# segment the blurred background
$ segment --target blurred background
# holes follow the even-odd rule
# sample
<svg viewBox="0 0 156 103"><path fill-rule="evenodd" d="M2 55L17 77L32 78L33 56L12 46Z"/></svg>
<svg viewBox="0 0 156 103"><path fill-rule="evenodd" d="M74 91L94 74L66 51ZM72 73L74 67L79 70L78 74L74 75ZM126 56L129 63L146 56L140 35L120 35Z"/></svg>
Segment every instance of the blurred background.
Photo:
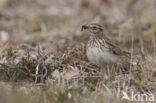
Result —
<svg viewBox="0 0 156 103"><path fill-rule="evenodd" d="M156 94L156 56L155 52L156 26L156 0L0 0L0 103L22 103L42 103L121 103L119 98L124 95L120 92L124 89L128 91L132 89L137 93L151 92ZM87 59L85 53L85 45L90 35L86 32L81 32L81 26L89 23L98 23L103 26L105 34L115 41L121 48L132 52L132 53L141 55L141 68L143 72L130 75L113 76L106 80L102 78L89 78L86 76L99 76L97 67L90 64ZM47 73L43 78L42 74L46 67ZM37 69L39 70L38 74L42 76L37 77ZM77 75L77 79L73 78ZM67 83L63 81L67 79ZM122 102L126 103L130 102Z"/></svg>
<svg viewBox="0 0 156 103"><path fill-rule="evenodd" d="M142 43L146 42L145 45L152 41L153 39L156 28L156 12L155 14L156 6L156 0L0 0L0 40L1 44L5 44L9 42L9 43L13 45L21 43L27 43L31 45L36 45L36 43L40 42L42 46L52 48L53 51L60 50L64 49L68 47L73 47L78 45L82 42L85 42L88 38L88 34L80 32L81 25L89 23L98 23L104 26L105 32L121 43L123 42L123 45L129 46L128 43L131 42L131 38L132 34L136 43ZM140 37L144 39L139 40Z"/></svg>

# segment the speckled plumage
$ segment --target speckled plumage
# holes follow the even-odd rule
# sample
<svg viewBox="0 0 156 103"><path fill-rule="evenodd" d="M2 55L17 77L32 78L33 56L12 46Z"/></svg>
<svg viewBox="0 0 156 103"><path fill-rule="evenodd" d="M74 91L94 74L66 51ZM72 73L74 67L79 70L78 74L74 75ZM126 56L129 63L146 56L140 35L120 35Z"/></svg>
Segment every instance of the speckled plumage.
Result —
<svg viewBox="0 0 156 103"><path fill-rule="evenodd" d="M86 29L91 33L89 40L87 44L87 49L86 53L89 61L92 63L101 67L105 65L106 64L120 64L120 66L126 63L130 58L130 53L125 51L124 51L117 46L113 43L112 42L111 40L107 38L103 31L102 25L101 27L99 24L91 24L87 25L83 25L81 30Z"/></svg>

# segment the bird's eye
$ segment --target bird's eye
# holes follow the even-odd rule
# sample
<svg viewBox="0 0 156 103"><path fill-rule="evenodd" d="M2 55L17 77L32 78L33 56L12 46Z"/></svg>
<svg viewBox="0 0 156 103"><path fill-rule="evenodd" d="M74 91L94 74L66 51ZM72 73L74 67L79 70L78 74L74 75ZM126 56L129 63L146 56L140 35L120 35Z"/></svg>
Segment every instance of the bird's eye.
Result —
<svg viewBox="0 0 156 103"><path fill-rule="evenodd" d="M96 26L94 26L93 29L96 29Z"/></svg>

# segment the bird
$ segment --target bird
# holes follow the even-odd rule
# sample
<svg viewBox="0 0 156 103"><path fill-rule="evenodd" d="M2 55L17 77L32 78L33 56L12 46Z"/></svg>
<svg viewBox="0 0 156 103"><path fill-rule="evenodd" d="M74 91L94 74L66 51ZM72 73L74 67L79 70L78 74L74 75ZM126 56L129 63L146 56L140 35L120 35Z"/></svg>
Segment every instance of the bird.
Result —
<svg viewBox="0 0 156 103"><path fill-rule="evenodd" d="M124 71L128 71L131 65L130 61L131 57L131 53L127 51L122 50L119 46L118 46L110 39L105 35L104 30L102 26L96 23L90 23L92 24L88 24L82 25L81 30L82 31L84 31L85 30L90 32L90 37L86 46L86 54L89 61L93 64L98 66L99 67L105 67L107 65L115 65L122 69L120 70Z"/></svg>

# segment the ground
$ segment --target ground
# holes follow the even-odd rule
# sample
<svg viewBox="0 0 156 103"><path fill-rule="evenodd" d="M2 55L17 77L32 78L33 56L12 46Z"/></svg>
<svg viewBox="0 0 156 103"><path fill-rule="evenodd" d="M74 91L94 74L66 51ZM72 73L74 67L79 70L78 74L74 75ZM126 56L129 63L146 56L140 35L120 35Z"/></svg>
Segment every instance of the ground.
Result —
<svg viewBox="0 0 156 103"><path fill-rule="evenodd" d="M66 103L135 103L139 101L138 96L148 93L147 97L142 98L142 103L150 102L150 93L155 97L153 103L156 101L156 53L155 49L156 23L156 14L154 10L156 9L156 1L152 0L84 0L9 0L1 0L0 3L0 93L0 102L3 103ZM89 23L98 23L103 26L105 34L111 38L118 45L124 50L131 52L133 57L139 61L137 67L142 72L133 72L129 74L124 74L118 75L114 74L110 74L106 77L100 75L100 68L90 63L85 55L86 49L86 44L89 37L89 32L81 32L81 26ZM122 99L125 92L129 96L131 100ZM132 92L137 95L133 102L131 98Z"/></svg>

